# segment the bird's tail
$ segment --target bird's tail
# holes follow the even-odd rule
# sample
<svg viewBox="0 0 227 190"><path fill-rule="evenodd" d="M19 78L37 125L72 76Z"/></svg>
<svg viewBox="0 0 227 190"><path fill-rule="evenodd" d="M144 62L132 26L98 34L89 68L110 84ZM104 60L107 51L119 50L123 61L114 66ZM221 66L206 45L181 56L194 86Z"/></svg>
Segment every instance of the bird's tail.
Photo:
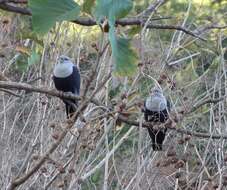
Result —
<svg viewBox="0 0 227 190"><path fill-rule="evenodd" d="M154 151L161 151L162 149L162 145L165 138L166 129L163 130L165 131L160 130L156 130L149 128L148 129L149 135L152 141L152 147Z"/></svg>
<svg viewBox="0 0 227 190"><path fill-rule="evenodd" d="M159 144L155 142L152 142L152 145L153 151L162 151L162 144Z"/></svg>
<svg viewBox="0 0 227 190"><path fill-rule="evenodd" d="M77 101L65 100L64 101L64 102L66 106L66 112L67 118L69 118L73 116L73 115L76 111L78 107L78 102Z"/></svg>

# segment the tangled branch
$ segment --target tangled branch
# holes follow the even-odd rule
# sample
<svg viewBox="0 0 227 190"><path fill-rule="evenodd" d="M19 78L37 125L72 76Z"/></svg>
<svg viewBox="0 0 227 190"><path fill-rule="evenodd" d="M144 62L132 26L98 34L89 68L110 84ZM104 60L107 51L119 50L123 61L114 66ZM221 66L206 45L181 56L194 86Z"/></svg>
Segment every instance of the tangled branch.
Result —
<svg viewBox="0 0 227 190"><path fill-rule="evenodd" d="M12 89L23 90L31 92L36 92L56 97L68 99L73 100L82 100L83 98L79 96L74 95L61 92L54 90L47 89L46 87L35 87L25 83L21 83L6 81L0 81L0 88L5 89ZM194 132L183 129L175 128L177 127L172 127L169 122L166 122L165 127L166 127L172 130L175 130L176 132L201 138L205 138L220 139L220 138L227 139L227 135L214 135L216 134L210 135L210 134ZM138 127L140 126L139 122L131 120L130 120L122 115L121 116L121 112L119 112L119 117L117 118L121 121L130 125L133 125ZM194 111L200 107L206 104L212 103L216 103L220 101L224 100L224 98L218 98L220 99L208 100L207 100L201 103L197 106L192 108ZM103 107L101 108L106 107L105 111L107 110L111 110L112 108L107 107L97 100L93 98L90 98L89 102L93 103L98 106ZM143 121L142 126L146 128L152 126ZM112 116L112 114L108 115L108 114L105 116ZM184 114L187 114L192 112L188 112ZM170 120L170 122L174 122L172 121Z"/></svg>

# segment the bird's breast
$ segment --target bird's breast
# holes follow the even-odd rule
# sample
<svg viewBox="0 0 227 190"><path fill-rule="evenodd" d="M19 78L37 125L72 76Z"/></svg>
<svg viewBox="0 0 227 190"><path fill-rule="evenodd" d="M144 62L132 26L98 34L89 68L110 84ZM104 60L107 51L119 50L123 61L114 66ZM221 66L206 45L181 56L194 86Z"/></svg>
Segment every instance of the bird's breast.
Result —
<svg viewBox="0 0 227 190"><path fill-rule="evenodd" d="M147 110L158 112L165 110L167 107L167 102L165 98L166 97L151 97L147 98L145 105Z"/></svg>
<svg viewBox="0 0 227 190"><path fill-rule="evenodd" d="M65 78L71 75L73 71L73 67L72 64L57 64L54 69L54 76L60 78Z"/></svg>

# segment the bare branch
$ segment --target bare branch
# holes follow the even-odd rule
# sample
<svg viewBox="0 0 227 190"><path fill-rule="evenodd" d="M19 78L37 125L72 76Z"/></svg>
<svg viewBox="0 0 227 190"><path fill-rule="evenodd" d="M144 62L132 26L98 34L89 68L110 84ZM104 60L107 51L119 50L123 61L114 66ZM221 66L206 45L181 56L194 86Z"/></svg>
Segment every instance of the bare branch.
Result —
<svg viewBox="0 0 227 190"><path fill-rule="evenodd" d="M12 3L17 4L27 4L29 2L26 0L8 0L6 1Z"/></svg>
<svg viewBox="0 0 227 190"><path fill-rule="evenodd" d="M61 92L54 90L50 90L44 87L35 87L27 84L14 82L4 81L0 81L0 88L11 89L26 90L28 91L41 93L56 97L69 99L76 100L80 100L83 98L81 97ZM212 135L204 133L199 133L177 128L170 125L171 120L169 118L169 122L167 121L165 125L165 127L183 134L194 136L194 137L207 138L219 139L220 138L227 139L227 135ZM123 122L129 124L129 125L140 126L139 122L130 120L122 115L120 113L118 119ZM223 100L223 98L221 98L216 100L208 100L198 105L200 105L201 106L205 104L212 103L216 103L219 101ZM106 107L103 105L97 100L93 98L94 99L90 99L90 102L94 103L94 104L102 107ZM153 127L144 122L142 125L144 127ZM200 107L196 106L196 110ZM107 114L106 116L111 116L111 114L109 115ZM105 111L110 109L106 108ZM187 114L191 112L188 112L184 114Z"/></svg>
<svg viewBox="0 0 227 190"><path fill-rule="evenodd" d="M194 132L183 129L170 126L170 124L171 120L169 119L170 122L168 122L168 120L165 124L165 127L171 130L174 130L179 133L187 135L190 135L194 137L207 138L217 139L224 138L222 139L227 139L227 134L225 135L210 135L210 134ZM139 126L139 122L130 120L127 118L121 115L120 114L118 119L125 123L130 124L128 125ZM144 122L142 125L142 126L147 128L150 127L154 127Z"/></svg>
<svg viewBox="0 0 227 190"><path fill-rule="evenodd" d="M59 92L61 91L51 90L44 87L35 87L25 83L21 83L6 81L0 81L0 88L11 89L15 89L28 91L41 93L46 94L48 95L57 97L62 98L74 100L81 100L81 97L75 95ZM93 99L92 98L91 102L97 105L97 104L100 105L100 104L97 100Z"/></svg>
<svg viewBox="0 0 227 190"><path fill-rule="evenodd" d="M219 98L213 99L209 99L202 102L197 105L192 107L192 109L188 112L186 113L191 113L198 109L199 108L206 104L211 104L209 103L214 104L215 104L219 102L224 100L226 96L224 96Z"/></svg>
<svg viewBox="0 0 227 190"><path fill-rule="evenodd" d="M21 96L9 90L3 89L0 88L0 91L2 91L11 95L21 98Z"/></svg>
<svg viewBox="0 0 227 190"><path fill-rule="evenodd" d="M24 183L25 181L31 177L34 173L38 171L38 170L45 162L49 157L56 149L60 144L64 138L67 134L74 124L80 113L89 102L88 100L84 100L77 110L73 117L69 120L65 126L64 130L63 131L60 135L57 141L53 143L49 149L40 159L35 165L34 167L30 169L27 173L20 177L12 181L8 188L6 189L11 190L12 190Z"/></svg>
<svg viewBox="0 0 227 190"><path fill-rule="evenodd" d="M156 9L157 11L157 8L164 4L164 3L168 1L165 0L157 0L151 4L148 8L138 15L139 16L148 15L155 11Z"/></svg>
<svg viewBox="0 0 227 190"><path fill-rule="evenodd" d="M149 24L148 23L147 28L159 29L163 29L178 30L204 41L207 40L197 35L191 31L187 29L180 26L166 25L159 25ZM26 15L30 15L32 14L30 10L28 9L14 6L7 3L0 3L0 9L2 9L8 11L22 14ZM123 26L137 25L138 26L144 26L145 23L146 22L137 17L133 17L135 18L127 18L121 19L116 21L116 24ZM94 19L88 18L79 18L73 21L71 22L84 26L92 26L97 25L97 23Z"/></svg>
<svg viewBox="0 0 227 190"><path fill-rule="evenodd" d="M0 3L0 9L2 9L6 11L17 13L25 15L31 15L31 14L30 10L29 10L25 8L20 7L11 5L9 3L1 2Z"/></svg>

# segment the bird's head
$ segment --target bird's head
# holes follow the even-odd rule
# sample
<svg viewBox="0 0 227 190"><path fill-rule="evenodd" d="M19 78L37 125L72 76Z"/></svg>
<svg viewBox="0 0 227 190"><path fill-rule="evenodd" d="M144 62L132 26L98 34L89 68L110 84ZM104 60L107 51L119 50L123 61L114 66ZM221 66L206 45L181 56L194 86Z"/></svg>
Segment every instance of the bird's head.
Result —
<svg viewBox="0 0 227 190"><path fill-rule="evenodd" d="M57 59L57 63L54 68L54 76L62 78L66 77L72 74L74 65L70 59L70 58L64 55L62 55Z"/></svg>
<svg viewBox="0 0 227 190"><path fill-rule="evenodd" d="M152 96L159 96L163 95L163 93L162 89L159 88L159 87L155 87L151 89L150 94Z"/></svg>
<svg viewBox="0 0 227 190"><path fill-rule="evenodd" d="M146 100L145 105L146 109L150 110L151 111L161 111L165 109L166 109L167 103L167 101L164 95L163 96L163 92L162 89L158 88L159 87L155 87L151 89L150 95Z"/></svg>
<svg viewBox="0 0 227 190"><path fill-rule="evenodd" d="M64 55L61 55L58 59L58 63L62 64L66 62L70 61L70 58Z"/></svg>

